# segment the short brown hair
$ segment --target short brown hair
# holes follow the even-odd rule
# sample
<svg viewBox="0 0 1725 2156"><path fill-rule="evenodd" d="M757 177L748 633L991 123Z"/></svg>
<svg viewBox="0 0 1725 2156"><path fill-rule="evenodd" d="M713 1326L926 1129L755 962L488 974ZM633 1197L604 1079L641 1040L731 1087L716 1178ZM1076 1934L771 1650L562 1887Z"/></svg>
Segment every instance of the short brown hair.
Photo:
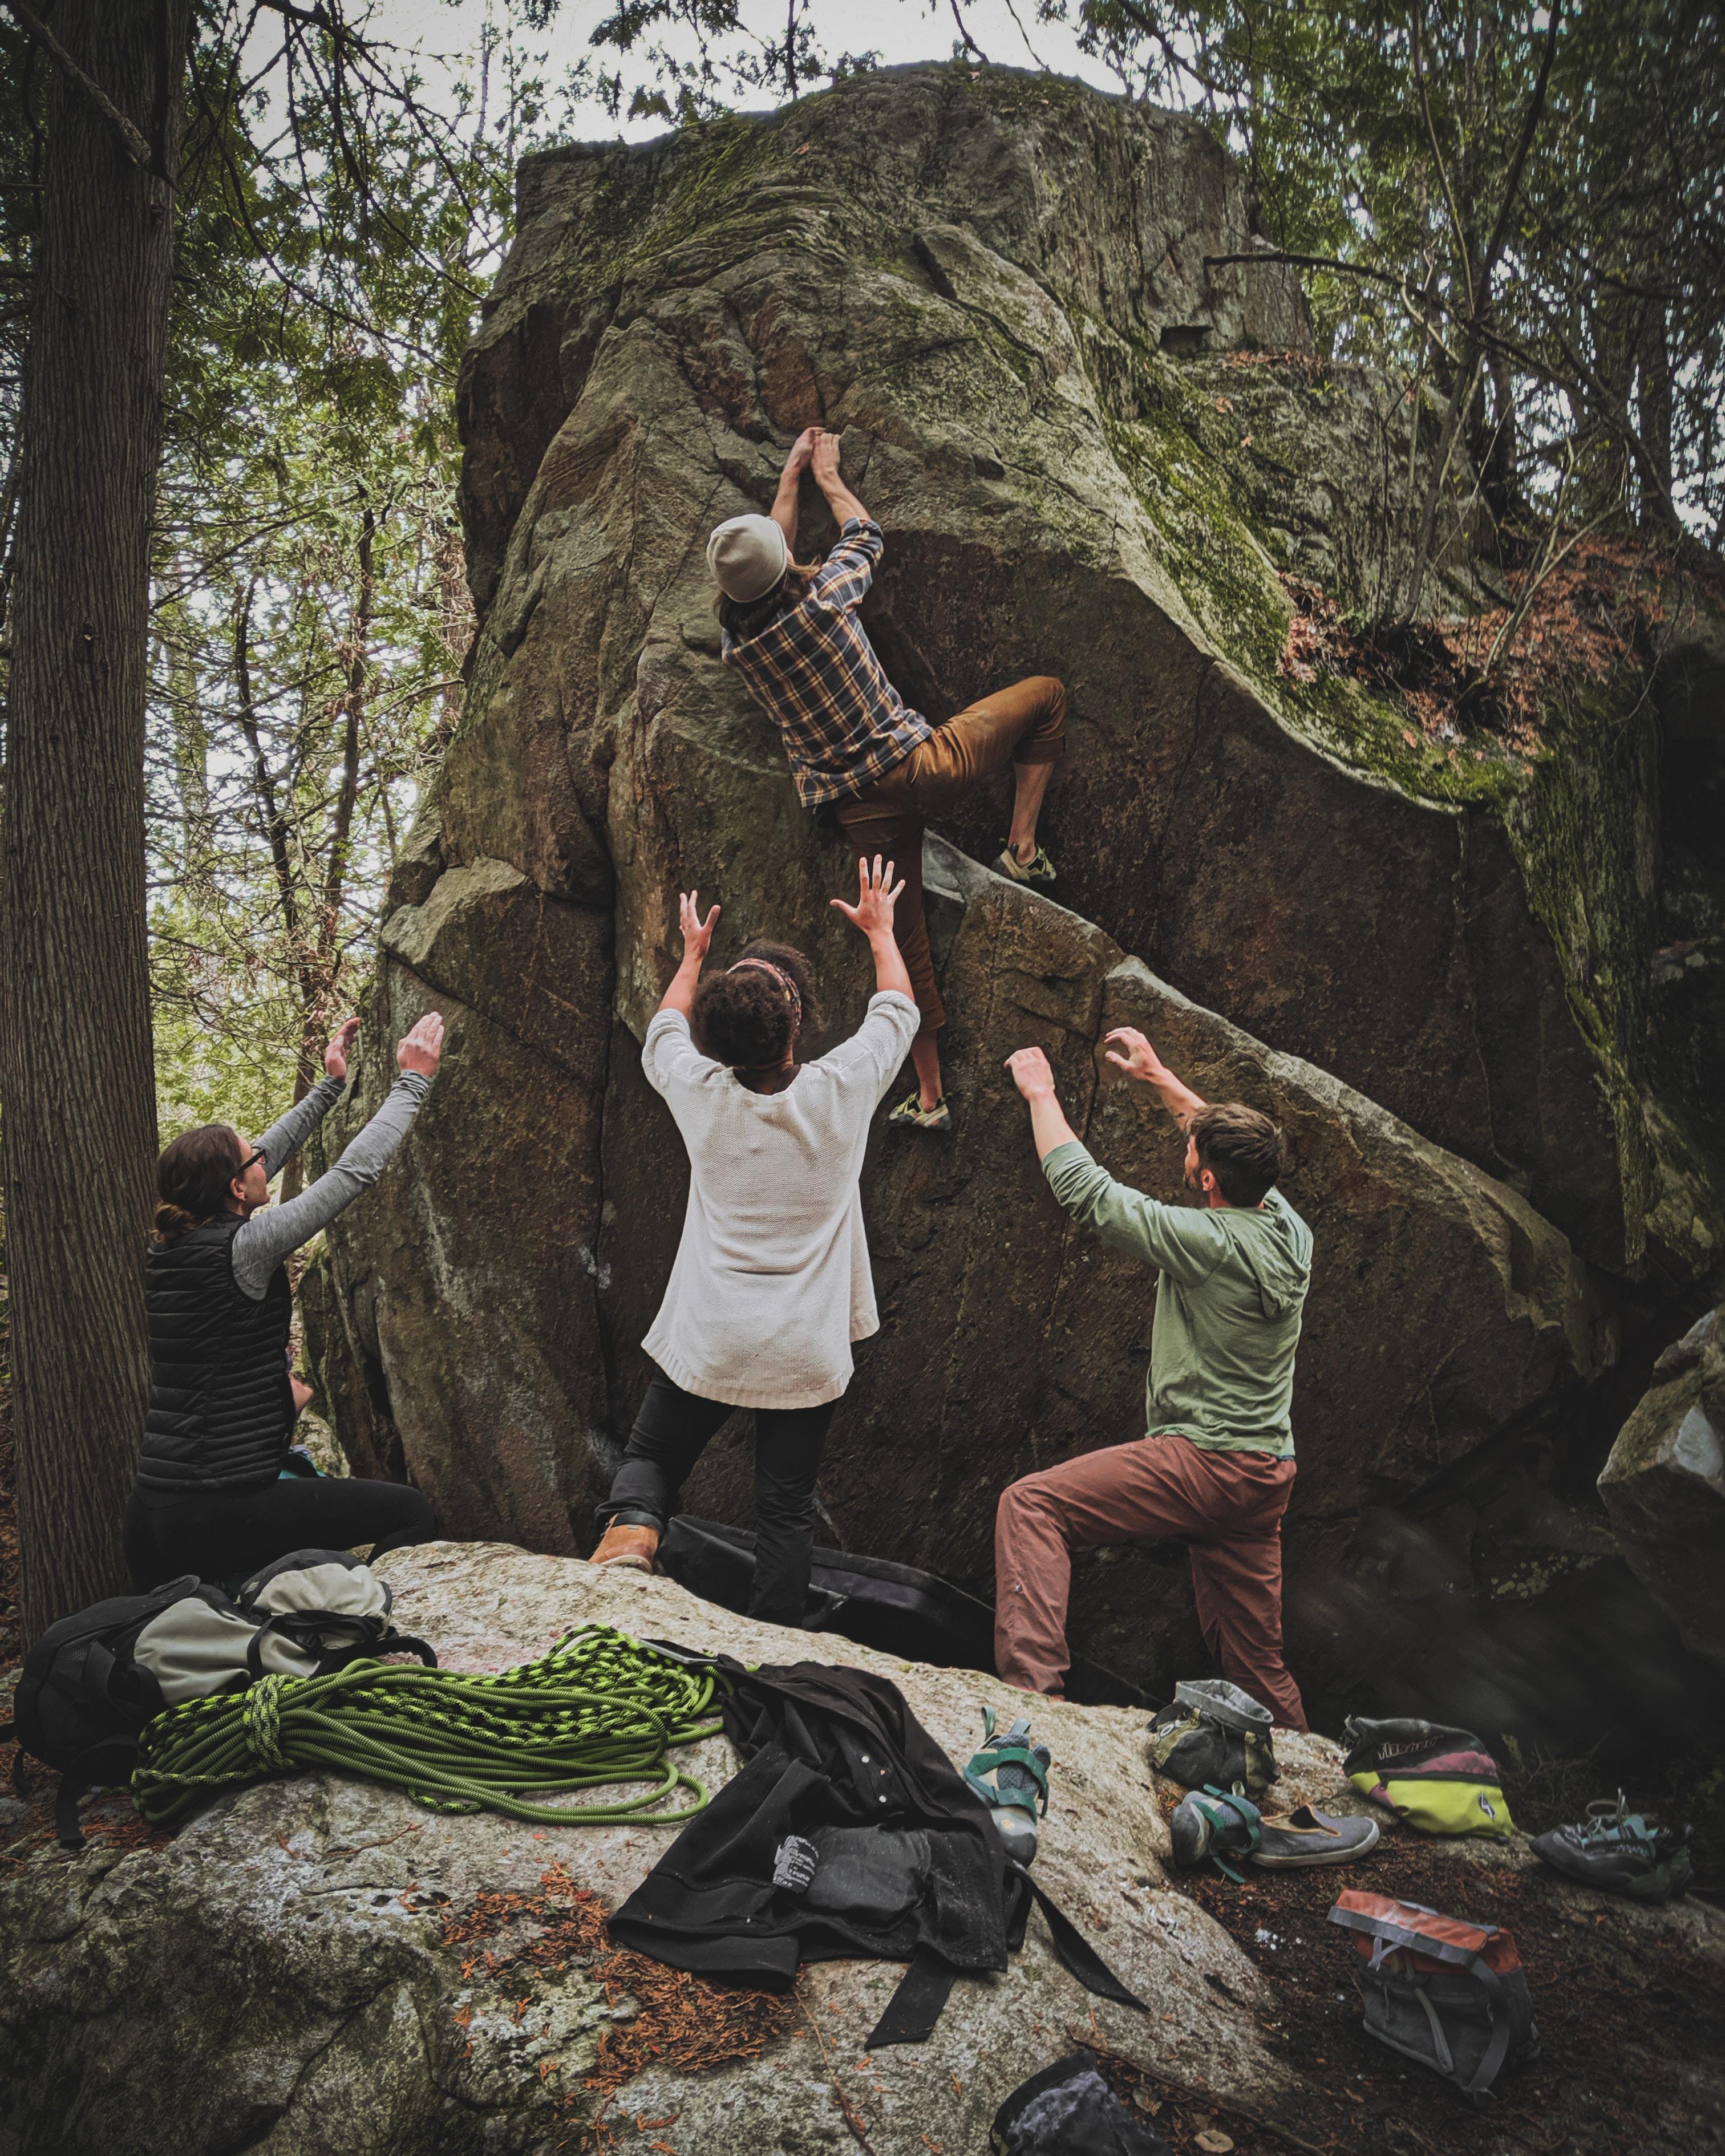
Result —
<svg viewBox="0 0 1725 2156"><path fill-rule="evenodd" d="M1191 1117L1187 1130L1196 1145L1200 1166L1212 1170L1224 1198L1232 1206L1255 1206L1280 1179L1283 1166L1281 1133L1270 1117L1238 1101L1209 1105Z"/></svg>
<svg viewBox="0 0 1725 2156"><path fill-rule="evenodd" d="M158 1158L157 1177L160 1203L154 1219L154 1240L163 1245L220 1214L226 1208L230 1183L240 1173L244 1154L239 1135L230 1125L215 1123L198 1127L174 1139Z"/></svg>

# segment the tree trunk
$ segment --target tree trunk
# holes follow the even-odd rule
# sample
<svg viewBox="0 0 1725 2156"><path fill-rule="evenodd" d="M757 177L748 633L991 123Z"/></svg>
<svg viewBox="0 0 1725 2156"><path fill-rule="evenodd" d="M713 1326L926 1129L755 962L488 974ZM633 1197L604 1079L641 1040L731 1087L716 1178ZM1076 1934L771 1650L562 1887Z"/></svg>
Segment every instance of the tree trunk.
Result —
<svg viewBox="0 0 1725 2156"><path fill-rule="evenodd" d="M56 1617L126 1585L120 1528L140 1439L147 1374L141 1265L151 1205L156 1127L146 952L143 757L151 524L162 429L180 84L189 36L190 0L59 0L54 28L67 52L146 139L153 171L135 163L116 122L55 64L36 291L25 377L0 906L0 1060L13 1332L23 1625L30 1639Z"/></svg>
<svg viewBox="0 0 1725 2156"><path fill-rule="evenodd" d="M1641 521L1645 525L1676 530L1678 521L1672 499L1673 381L1664 304L1648 302L1643 317L1636 357L1638 439L1635 454L1640 486Z"/></svg>

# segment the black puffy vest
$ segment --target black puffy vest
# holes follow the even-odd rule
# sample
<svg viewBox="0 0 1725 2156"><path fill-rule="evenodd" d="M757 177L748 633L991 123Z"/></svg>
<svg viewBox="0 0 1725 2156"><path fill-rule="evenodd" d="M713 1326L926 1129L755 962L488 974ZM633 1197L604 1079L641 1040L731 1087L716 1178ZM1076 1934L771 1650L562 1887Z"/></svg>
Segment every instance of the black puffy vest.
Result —
<svg viewBox="0 0 1725 2156"><path fill-rule="evenodd" d="M278 1476L294 1419L287 1359L292 1298L285 1266L278 1266L260 1302L246 1295L233 1275L232 1245L242 1219L234 1214L193 1229L171 1244L150 1245L146 1256L146 1297L151 1369L150 1400L138 1479L141 1486L160 1491L184 1491L259 1487Z"/></svg>

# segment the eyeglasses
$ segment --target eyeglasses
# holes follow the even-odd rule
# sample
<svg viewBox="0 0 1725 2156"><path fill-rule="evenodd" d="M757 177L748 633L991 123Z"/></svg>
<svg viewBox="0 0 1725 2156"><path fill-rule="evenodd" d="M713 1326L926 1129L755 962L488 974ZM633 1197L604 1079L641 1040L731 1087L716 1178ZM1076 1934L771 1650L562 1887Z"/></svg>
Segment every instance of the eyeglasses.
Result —
<svg viewBox="0 0 1725 2156"><path fill-rule="evenodd" d="M265 1160L267 1157L262 1148L254 1150L241 1164L239 1169L236 1172L237 1175L243 1175L248 1172L252 1165Z"/></svg>

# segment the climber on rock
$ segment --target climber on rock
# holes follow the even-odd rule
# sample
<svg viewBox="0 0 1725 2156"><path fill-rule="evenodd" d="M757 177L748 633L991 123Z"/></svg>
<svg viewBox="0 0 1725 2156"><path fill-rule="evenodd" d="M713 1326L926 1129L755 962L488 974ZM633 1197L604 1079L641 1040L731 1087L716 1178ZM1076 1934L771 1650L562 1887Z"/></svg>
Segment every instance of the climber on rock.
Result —
<svg viewBox="0 0 1725 2156"><path fill-rule="evenodd" d="M679 897L684 956L642 1042L642 1073L665 1097L688 1150L691 1177L682 1235L663 1302L642 1346L657 1367L598 1522L603 1534L592 1561L649 1571L685 1480L708 1442L739 1406L755 1411L756 1568L748 1614L789 1627L802 1623L811 1568L816 1480L829 1424L852 1374L851 1344L879 1329L858 1184L871 1121L909 1050L918 1020L909 976L894 935L894 864L859 861L859 901L831 903L867 937L876 985L860 1030L823 1057L803 1065L795 1060L803 1034L820 1026L807 959L790 947L756 940L724 971L701 977L720 907L701 920L696 892Z"/></svg>
<svg viewBox="0 0 1725 2156"><path fill-rule="evenodd" d="M1054 677L1031 676L975 702L939 725L909 708L887 677L856 614L884 552L881 530L839 475L839 437L811 427L798 438L785 465L771 515L732 517L712 531L706 557L719 588L723 657L778 726L801 802L808 810L832 813L860 860L877 854L896 860L906 885L897 932L922 1020L911 1051L918 1088L891 1111L893 1127L950 1131L952 1120L943 1096L936 1037L946 1015L935 981L924 913L922 864L923 825L973 783L1012 762L1015 787L1009 833L994 868L1016 881L1046 886L1055 871L1036 838L1038 817L1051 774L1065 753L1065 687ZM809 469L840 529L839 541L819 565L795 562L799 482Z"/></svg>
<svg viewBox="0 0 1725 2156"><path fill-rule="evenodd" d="M1033 1139L1053 1194L1077 1220L1158 1269L1143 1438L1082 1455L1009 1485L997 1506L995 1645L999 1675L1019 1688L1058 1697L1069 1662L1065 1629L1072 1549L1169 1537L1187 1543L1199 1626L1224 1676L1270 1709L1281 1726L1307 1727L1300 1694L1282 1659L1281 1527L1295 1471L1290 1413L1294 1366L1312 1260L1311 1231L1275 1188L1282 1168L1281 1134L1266 1116L1236 1102L1209 1106L1167 1069L1142 1032L1123 1027L1108 1034L1108 1060L1154 1089L1187 1136L1184 1180L1203 1199L1202 1208L1165 1204L1115 1181L1096 1163L1065 1122L1042 1050L1020 1049L1006 1063L1030 1109Z"/></svg>
<svg viewBox="0 0 1725 2156"><path fill-rule="evenodd" d="M372 1555L434 1538L437 1527L430 1503L416 1488L376 1479L324 1477L294 1470L287 1452L292 1425L311 1395L289 1369L292 1298L285 1261L375 1182L406 1136L439 1067L444 1026L434 1012L421 1018L397 1047L399 1075L382 1105L329 1170L290 1201L272 1207L268 1187L341 1097L360 1019L347 1019L326 1047L324 1080L249 1148L229 1125L208 1124L184 1133L165 1148L157 1165L160 1203L145 1268L151 1385L141 1455L123 1528L126 1559L139 1592L189 1573L209 1582L243 1575L295 1550L372 1545Z"/></svg>

